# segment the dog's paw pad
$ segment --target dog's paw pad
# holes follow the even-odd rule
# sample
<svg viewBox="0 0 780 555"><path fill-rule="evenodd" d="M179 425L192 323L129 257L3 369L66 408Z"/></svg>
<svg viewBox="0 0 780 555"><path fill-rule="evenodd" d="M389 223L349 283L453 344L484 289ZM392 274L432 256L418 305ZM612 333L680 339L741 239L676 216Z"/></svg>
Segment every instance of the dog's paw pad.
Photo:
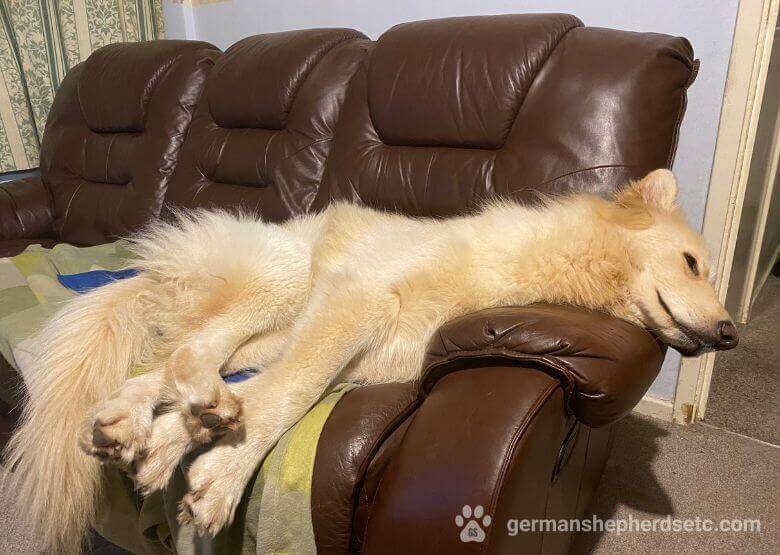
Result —
<svg viewBox="0 0 780 555"><path fill-rule="evenodd" d="M146 439L148 435L148 429L139 422L135 421L125 414L119 414L113 410L108 410L100 413L88 422L79 438L78 443L87 454L95 457L105 463L114 463L122 465L131 465L134 460L144 455Z"/></svg>
<svg viewBox="0 0 780 555"><path fill-rule="evenodd" d="M188 428L194 440L200 443L208 443L229 432L238 430L241 425L242 415L242 407L240 401L235 398L228 398L219 403L206 406L199 404L190 404L190 416L187 420Z"/></svg>
<svg viewBox="0 0 780 555"><path fill-rule="evenodd" d="M455 520L456 525L461 528L460 539L463 542L475 542L480 543L484 541L486 537L485 529L489 527L493 520L490 515L485 514L484 508L480 505L476 506L472 511L471 505L464 505L460 514L456 515Z"/></svg>

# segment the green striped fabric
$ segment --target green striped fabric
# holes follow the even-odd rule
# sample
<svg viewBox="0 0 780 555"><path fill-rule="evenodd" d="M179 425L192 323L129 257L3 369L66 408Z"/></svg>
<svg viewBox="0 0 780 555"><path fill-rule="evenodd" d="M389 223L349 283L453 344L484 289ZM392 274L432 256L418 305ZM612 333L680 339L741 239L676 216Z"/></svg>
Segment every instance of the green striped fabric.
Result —
<svg viewBox="0 0 780 555"><path fill-rule="evenodd" d="M0 258L0 355L24 376L34 366L35 354L35 334L50 317L69 299L77 295L58 281L57 276L81 273L96 270L106 270L113 271L126 268L131 257L125 242L120 241L112 243L81 248L62 243L48 250L36 244L29 247L22 253L12 258Z"/></svg>
<svg viewBox="0 0 780 555"><path fill-rule="evenodd" d="M162 0L0 0L0 173L28 169L38 166L39 148L48 112L58 86L70 68L87 58L92 51L110 43L143 41L163 38Z"/></svg>

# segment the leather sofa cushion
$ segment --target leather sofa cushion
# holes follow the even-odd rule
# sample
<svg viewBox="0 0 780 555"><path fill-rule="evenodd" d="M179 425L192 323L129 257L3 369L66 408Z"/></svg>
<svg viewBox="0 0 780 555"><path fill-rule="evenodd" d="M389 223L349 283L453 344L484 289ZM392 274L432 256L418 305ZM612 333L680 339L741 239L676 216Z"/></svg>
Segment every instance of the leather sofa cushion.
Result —
<svg viewBox="0 0 780 555"><path fill-rule="evenodd" d="M51 237L53 232L52 227L51 200L49 192L43 185L39 174L27 177L0 183L0 241L5 240L33 238L38 237Z"/></svg>
<svg viewBox="0 0 780 555"><path fill-rule="evenodd" d="M240 208L261 213L266 220L277 221L308 211L317 192L347 86L369 44L361 33L347 29L315 29L253 36L232 45L217 63L207 83L204 98L198 105L189 136L183 147L181 159L167 192L166 202L173 206L190 208L203 207Z"/></svg>
<svg viewBox="0 0 780 555"><path fill-rule="evenodd" d="M207 87L207 98L211 115L219 126L227 128L260 128L272 130L284 129L297 92L312 70L333 48L346 41L364 37L361 33L347 29L315 29L304 32L299 31L276 33L252 37L241 41L230 48L216 67Z"/></svg>
<svg viewBox="0 0 780 555"><path fill-rule="evenodd" d="M487 197L499 195L525 202L536 201L540 195L584 191L606 196L630 180L671 164L685 102L685 92L696 72L689 41L671 36L584 27L572 15L542 14L536 15L468 17L417 22L396 26L382 35L356 74L349 89L316 206L321 207L339 198L414 215L447 216L474 209Z"/></svg>
<svg viewBox="0 0 780 555"><path fill-rule="evenodd" d="M164 41L154 46L154 55L148 55L149 43L109 44L94 52L84 63L78 79L78 94L79 104L86 123L90 130L99 133L138 133L144 131L150 100L160 82L181 53L182 43L178 41Z"/></svg>
<svg viewBox="0 0 780 555"><path fill-rule="evenodd" d="M313 527L318 553L347 553L352 535L353 513L367 468L386 439L406 421L417 405L417 388L414 384L391 383L360 387L346 394L331 412L318 442L312 486L311 501Z"/></svg>
<svg viewBox="0 0 780 555"><path fill-rule="evenodd" d="M537 14L507 16L500 18L452 18L444 25L423 21L398 25L383 35L373 52L368 70L368 103L371 119L382 142L391 145L460 147L478 149L497 149L502 147L522 102L541 67L566 33L582 24L575 16Z"/></svg>
<svg viewBox="0 0 780 555"><path fill-rule="evenodd" d="M160 213L164 193L177 161L179 151L207 75L220 51L211 45L195 41L155 41L143 43L126 43L109 45L96 51L84 62L71 69L61 84L49 114L41 148L41 176L52 197L53 229L57 239L81 245L99 244L130 233Z"/></svg>
<svg viewBox="0 0 780 555"><path fill-rule="evenodd" d="M615 421L631 411L645 393L657 375L666 350L649 332L637 326L602 313L566 306L537 304L523 307L506 307L484 310L454 319L440 328L428 347L421 387L423 394L431 390L441 377L459 369L488 364L491 360L512 361L527 367L535 367L559 379L567 396L567 405L580 421L592 427L604 426Z"/></svg>

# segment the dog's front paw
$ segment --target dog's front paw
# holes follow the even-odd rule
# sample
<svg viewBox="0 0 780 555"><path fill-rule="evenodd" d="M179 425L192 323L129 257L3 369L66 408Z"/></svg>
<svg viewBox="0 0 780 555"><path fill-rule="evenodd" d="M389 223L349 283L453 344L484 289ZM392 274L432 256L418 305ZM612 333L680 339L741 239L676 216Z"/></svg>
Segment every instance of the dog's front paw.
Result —
<svg viewBox="0 0 780 555"><path fill-rule="evenodd" d="M215 536L222 528L232 523L236 509L242 497L245 485L244 481L240 479L230 470L230 463L219 468L212 465L219 457L208 457L214 453L204 453L193 465L188 474L189 492L184 496L179 505L178 521L182 524L192 524L199 533L208 533Z"/></svg>
<svg viewBox="0 0 780 555"><path fill-rule="evenodd" d="M215 400L203 401L191 401L184 409L186 427L194 441L201 444L209 443L231 431L235 431L241 426L242 406L240 399L233 394L226 388L222 388Z"/></svg>
<svg viewBox="0 0 780 555"><path fill-rule="evenodd" d="M86 453L96 457L105 462L129 465L136 459L144 456L147 442L151 431L152 410L140 410L125 399L117 398L107 402L88 420L79 439L79 444Z"/></svg>
<svg viewBox="0 0 780 555"><path fill-rule="evenodd" d="M183 524L191 523L200 533L215 534L233 521L236 509L240 502L246 486L254 472L263 454L264 449L258 449L256 444L249 443L239 434L230 434L196 459L187 472L189 490L180 503L179 522Z"/></svg>

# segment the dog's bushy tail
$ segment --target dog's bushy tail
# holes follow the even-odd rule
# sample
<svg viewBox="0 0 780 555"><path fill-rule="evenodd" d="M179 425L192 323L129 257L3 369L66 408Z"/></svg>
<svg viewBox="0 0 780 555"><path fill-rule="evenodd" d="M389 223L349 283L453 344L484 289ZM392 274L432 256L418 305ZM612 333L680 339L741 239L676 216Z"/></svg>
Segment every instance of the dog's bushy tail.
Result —
<svg viewBox="0 0 780 555"><path fill-rule="evenodd" d="M8 495L14 496L26 510L35 535L43 540L48 550L70 554L81 552L88 527L94 522L94 510L101 488L101 468L98 461L81 451L77 439L85 425L85 420L95 404L105 400L122 385L132 368L143 357L150 336L144 316L149 282L142 274L135 277L110 284L72 300L41 331L36 342L37 363L25 376L28 397L19 427L6 448L7 471L2 485Z"/></svg>

